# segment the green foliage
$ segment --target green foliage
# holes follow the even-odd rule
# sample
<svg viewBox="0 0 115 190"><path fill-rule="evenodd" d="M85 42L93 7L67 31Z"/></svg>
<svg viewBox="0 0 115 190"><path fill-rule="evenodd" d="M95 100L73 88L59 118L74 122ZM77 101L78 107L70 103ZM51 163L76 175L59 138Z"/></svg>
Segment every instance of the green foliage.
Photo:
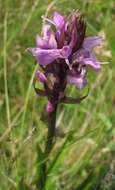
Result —
<svg viewBox="0 0 115 190"><path fill-rule="evenodd" d="M90 90L89 96L79 105L60 105L57 117L57 123L61 137L57 136L55 145L49 157L50 163L48 166L48 176L46 184L46 190L103 190L107 189L110 190L115 189L114 183L115 161L114 163L115 147L115 98L114 94L115 90L115 78L114 74L115 50L115 5L114 0L70 0L29 0L31 1L23 0L18 1L16 0L0 0L0 8L1 12L0 17L0 78L0 190L6 189L9 190L17 190L17 185L19 190L35 190L35 181L36 167L38 172L38 179L42 160L42 150L46 139L47 127L43 121L45 116L42 117L41 110L45 110L46 99L37 97L32 87L32 82L36 67L33 58L24 50L28 47L34 46L36 33L41 31L42 24L41 16L45 13L49 15L56 9L64 14L68 14L74 9L78 8L83 12L86 17L88 27L87 34L96 35L101 32L106 35L106 47L100 50L98 55L111 63L108 65L104 65L102 71L97 75L92 73L88 76L90 80L89 86ZM84 95L87 90L79 92L72 88L67 91L74 96L79 96ZM112 178L110 178L109 183L105 181L112 167ZM112 53L112 59L108 56ZM36 146L39 147L36 152Z"/></svg>

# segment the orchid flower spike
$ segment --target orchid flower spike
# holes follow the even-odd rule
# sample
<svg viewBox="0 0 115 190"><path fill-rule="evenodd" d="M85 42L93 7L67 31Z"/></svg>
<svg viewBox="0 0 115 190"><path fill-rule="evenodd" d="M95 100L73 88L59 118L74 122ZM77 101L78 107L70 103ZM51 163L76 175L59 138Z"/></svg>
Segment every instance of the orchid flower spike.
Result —
<svg viewBox="0 0 115 190"><path fill-rule="evenodd" d="M42 17L45 21L46 24L44 25L41 38L38 34L36 40L36 47L26 48L35 58L37 62L43 71L43 73L39 70L36 74L37 79L44 84L44 91L38 90L36 88L36 92L44 95L48 98L47 112L53 112L54 109L57 103L61 102L68 103L79 103L78 98L74 100L66 96L65 91L67 84L75 85L78 89L82 89L88 84L87 79L87 73L89 67L95 71L100 71L102 62L98 61L93 51L93 48L100 46L102 42L102 38L100 36L86 37L86 24L84 20L82 15L76 10L73 14L66 18L58 12L54 12L52 19ZM52 24L55 28L55 31L52 30ZM86 96L83 98L79 99L81 102ZM64 96L60 96L61 93Z"/></svg>

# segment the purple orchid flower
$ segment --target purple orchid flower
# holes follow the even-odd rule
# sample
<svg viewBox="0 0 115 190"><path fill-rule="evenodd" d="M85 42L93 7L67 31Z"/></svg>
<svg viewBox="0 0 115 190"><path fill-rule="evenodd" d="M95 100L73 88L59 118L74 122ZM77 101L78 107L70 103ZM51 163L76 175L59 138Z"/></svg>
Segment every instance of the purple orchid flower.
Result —
<svg viewBox="0 0 115 190"><path fill-rule="evenodd" d="M41 67L44 73L38 71L36 76L40 82L44 83L44 87L45 91L42 93L40 89L35 91L40 95L45 93L48 98L47 112L52 112L57 102L68 102L70 103L79 102L78 98L75 100L71 98L65 96L64 91L68 83L75 85L79 90L85 87L87 83L86 75L88 66L89 67L96 71L101 70L101 63L97 60L95 55L93 52L93 48L100 46L102 42L102 38L97 36L91 37L85 37L86 29L86 25L82 16L78 12L74 12L72 16L71 15L67 18L66 18L57 12L54 12L53 18L51 20L47 18L43 17L48 24L44 25L42 33L44 34L41 38L38 34L36 40L36 47L27 49L35 58L37 62ZM50 28L53 24L55 27L55 32Z"/></svg>

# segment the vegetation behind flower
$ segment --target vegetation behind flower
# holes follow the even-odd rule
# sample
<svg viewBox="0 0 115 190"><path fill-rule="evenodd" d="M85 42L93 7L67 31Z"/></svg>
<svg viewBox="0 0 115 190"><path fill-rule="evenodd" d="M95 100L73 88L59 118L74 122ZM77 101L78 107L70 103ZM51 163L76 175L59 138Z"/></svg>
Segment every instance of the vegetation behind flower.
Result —
<svg viewBox="0 0 115 190"><path fill-rule="evenodd" d="M40 119L41 110L44 106L46 100L36 98L35 94L31 88L32 85L31 74L34 69L33 63L33 59L23 51L33 43L34 48L34 37L37 32L40 31L41 25L40 20L50 2L37 1L33 2L20 1L20 3L11 4L11 2L2 2L1 25L0 31L7 31L7 39L5 43L1 45L2 54L1 59L1 70L0 74L1 80L1 102L0 106L1 136L1 159L0 157L1 166L0 170L1 180L0 189L16 189L16 185L20 179L17 173L20 173L22 185L26 188L32 188L35 174L34 166L36 158L36 148L38 151L40 147L36 147L36 142L43 147L46 134L46 126ZM89 73L91 91L88 98L82 103L82 106L74 105L60 105L60 110L62 110L58 117L57 124L63 131L57 130L58 139L51 156L52 165L49 169L49 178L47 182L47 189L70 189L74 188L83 189L95 189L94 184L98 186L101 182L101 178L107 173L109 173L111 162L114 167L113 157L114 151L114 84L113 78L114 64L110 64L109 66L105 66L99 75L93 75ZM108 48L107 41L110 43L109 47L112 53L114 50L114 28L114 1L105 1L103 4L99 1L85 3L73 1L67 2L62 1L53 6L54 7L67 15L72 8L78 8L87 15L88 31L88 35L97 35L98 31L105 34L107 40L104 48L100 49L101 55L99 58L103 60L103 53L110 57L110 52L107 51ZM10 127L7 129L7 116L5 107L4 82L3 67L5 60L5 50L3 53L3 46L7 51L7 69L8 73L7 77L8 87L8 94L10 105ZM67 89L69 95L74 95L76 92L73 87L71 90ZM3 23L5 8L9 14L5 17L7 24ZM86 93L85 89L81 92L77 92L78 96ZM69 131L71 131L71 136L67 135ZM5 32L0 36L4 37ZM115 58L113 54L113 63ZM109 57L106 61L110 61ZM63 135L63 139L59 137ZM65 141L63 146L62 147L63 141Z"/></svg>

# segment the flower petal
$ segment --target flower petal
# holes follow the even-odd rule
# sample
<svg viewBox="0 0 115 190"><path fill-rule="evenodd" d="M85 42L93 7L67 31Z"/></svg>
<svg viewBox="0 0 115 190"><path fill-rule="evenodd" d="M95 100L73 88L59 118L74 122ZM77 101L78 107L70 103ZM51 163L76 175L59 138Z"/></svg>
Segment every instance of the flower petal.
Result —
<svg viewBox="0 0 115 190"><path fill-rule="evenodd" d="M83 48L90 49L95 48L93 47L100 46L102 43L102 38L98 36L94 36L96 37L86 37L84 40L83 44Z"/></svg>
<svg viewBox="0 0 115 190"><path fill-rule="evenodd" d="M38 63L45 66L46 65L47 65L57 59L60 58L61 54L60 56L60 51L56 49L57 50L52 49L44 50L46 49L34 48L28 48L27 50L32 53L32 54L36 59Z"/></svg>
<svg viewBox="0 0 115 190"><path fill-rule="evenodd" d="M46 24L42 26L44 27L42 29L43 35L44 39L45 38L50 36L51 34L51 32L50 25Z"/></svg>
<svg viewBox="0 0 115 190"><path fill-rule="evenodd" d="M53 32L50 36L48 43L50 49L56 49L57 47L57 43L54 35Z"/></svg>
<svg viewBox="0 0 115 190"><path fill-rule="evenodd" d="M55 60L59 58L64 59L69 58L67 57L71 54L71 50L69 46L65 46L61 49L48 49L32 48L28 48L27 50L32 53L32 54L36 59L39 64L43 65L47 65L51 63Z"/></svg>
<svg viewBox="0 0 115 190"><path fill-rule="evenodd" d="M54 111L54 107L52 103L49 101L48 102L46 107L46 111L49 113L53 112Z"/></svg>
<svg viewBox="0 0 115 190"><path fill-rule="evenodd" d="M65 24L65 20L64 16L63 16L57 12L54 12L53 18L53 22L54 22L57 29L61 30L64 26Z"/></svg>
<svg viewBox="0 0 115 190"><path fill-rule="evenodd" d="M46 18L48 17L42 16L42 20L43 19L49 23L55 25L55 28L56 26L57 30L61 30L64 26L65 24L65 20L64 16L63 16L57 12L54 12L53 18L51 19Z"/></svg>
<svg viewBox="0 0 115 190"><path fill-rule="evenodd" d="M41 38L38 34L36 37L36 43L37 47L44 49L56 49L57 48L57 44L54 33L52 31L51 33L50 26L49 25L45 25L43 28L43 38Z"/></svg>
<svg viewBox="0 0 115 190"><path fill-rule="evenodd" d="M43 39L38 35L36 35L36 46L40 48L45 48L45 44Z"/></svg>

